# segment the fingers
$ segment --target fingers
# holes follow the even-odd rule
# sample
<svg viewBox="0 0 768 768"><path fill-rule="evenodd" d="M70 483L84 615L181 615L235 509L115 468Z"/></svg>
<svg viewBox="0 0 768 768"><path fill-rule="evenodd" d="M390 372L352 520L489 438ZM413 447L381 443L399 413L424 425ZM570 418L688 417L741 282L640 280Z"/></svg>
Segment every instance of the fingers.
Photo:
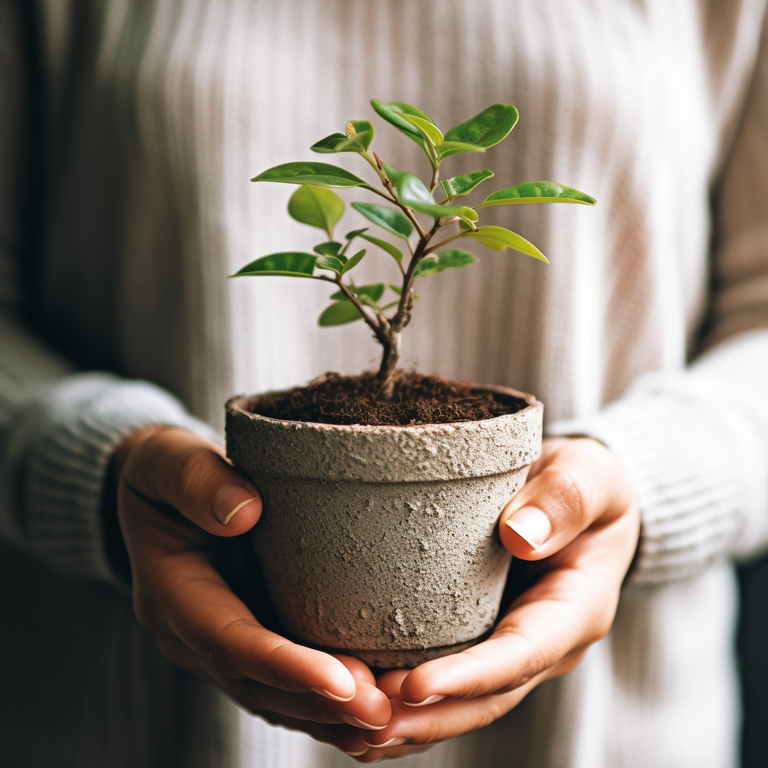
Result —
<svg viewBox="0 0 768 768"><path fill-rule="evenodd" d="M439 701L443 698L472 698L519 688L557 665L572 651L586 646L602 632L603 626L594 628L580 616L577 606L556 616L536 605L532 604L524 607L514 621L498 629L490 639L461 653L425 664L413 671L402 681L400 695L405 702L415 708ZM530 631L531 623L538 621L558 622L540 632ZM569 621L578 621L578 626L567 626Z"/></svg>
<svg viewBox="0 0 768 768"><path fill-rule="evenodd" d="M158 641L158 646L169 661L196 674L204 675L212 679L234 700L242 707L254 714L264 716L270 712L283 718L329 724L345 724L355 729L378 730L385 727L391 716L391 707L388 697L376 687L374 675L363 663L349 657L338 657L339 661L349 668L355 678L356 692L352 700L340 701L312 692L301 693L284 691L247 679L231 679L223 674L221 668L213 665L210 661L196 654L176 638L162 636Z"/></svg>
<svg viewBox="0 0 768 768"><path fill-rule="evenodd" d="M411 670L407 669L391 669L380 674L377 680L377 686L391 699L401 698L401 686L404 679L410 674Z"/></svg>
<svg viewBox="0 0 768 768"><path fill-rule="evenodd" d="M374 730L385 727L392 712L388 698L376 688L374 675L366 665L345 655L336 657L291 642L262 626L210 562L210 542L202 531L234 536L253 526L261 509L256 490L227 464L217 447L181 430L163 428L136 437L124 461L118 495L118 512L133 571L135 612L141 624L155 635L162 653L173 663L210 678L242 706L269 719L295 726L358 756L368 749L358 736L360 729ZM222 514L222 498L225 508L236 505L236 515ZM178 509L193 525L188 525L173 510Z"/></svg>
<svg viewBox="0 0 768 768"><path fill-rule="evenodd" d="M306 692L314 691L329 699L340 701L349 700L355 695L357 687L353 676L342 662L327 654L295 644L261 626L242 602L234 595L221 577L201 555L191 552L172 558L175 562L158 569L153 591L147 606L141 603L145 592L140 586L136 606L137 615L142 624L151 630L169 631L226 678L251 680L286 691Z"/></svg>
<svg viewBox="0 0 768 768"><path fill-rule="evenodd" d="M340 654L332 654L334 658L341 662L350 672L358 685L362 683L377 686L376 678L370 668L363 662L353 657Z"/></svg>
<svg viewBox="0 0 768 768"><path fill-rule="evenodd" d="M484 727L503 715L525 696L524 690L510 693L483 697L467 701L445 700L421 709L409 707L398 701L393 701L393 718L388 727L378 732L361 733L361 737L368 746L378 750L406 745L435 743L469 731Z"/></svg>
<svg viewBox="0 0 768 768"><path fill-rule="evenodd" d="M502 694L490 695L465 701L447 699L420 709L409 707L401 702L393 702L393 716L389 725L380 731L360 734L365 744L377 751L391 749L408 745L422 745L436 743L487 726L516 706L536 683L529 687Z"/></svg>
<svg viewBox="0 0 768 768"><path fill-rule="evenodd" d="M193 547L169 551L175 543L170 533L153 544L146 542L155 532L140 524L152 515L151 503L132 497L126 489L121 489L119 506L131 505L131 514L120 514L133 569L134 608L139 622L156 636L171 636L179 640L194 654L216 668L224 678L249 679L284 690L307 692L313 689L330 699L350 700L356 693L355 678L342 661L322 652L295 644L261 626L206 558L204 553ZM166 538L171 542L167 546L161 545Z"/></svg>
<svg viewBox="0 0 768 768"><path fill-rule="evenodd" d="M318 741L331 745L353 757L357 757L369 753L369 748L362 739L358 729L345 725L329 725L289 717L266 711L257 713L271 724L282 726L292 730L303 731Z"/></svg>
<svg viewBox="0 0 768 768"><path fill-rule="evenodd" d="M237 536L252 528L261 514L261 499L255 487L232 467L224 458L219 447L185 430L172 428L164 428L155 432L136 447L126 461L122 475L123 480L132 493L146 501L169 505L196 525L209 533L220 536Z"/></svg>
<svg viewBox="0 0 768 768"><path fill-rule="evenodd" d="M282 691L250 680L232 680L222 675L220 670L194 654L182 643L172 638L158 638L158 645L165 656L173 663L194 673L211 678L241 707L274 723L304 731L349 753L360 755L368 749L359 736L359 729L372 730L384 729L391 716L391 705L386 695L376 687L372 673L363 663L345 656L338 659L343 663L348 662L355 674L357 689L354 697L348 702L335 701L315 693L299 693ZM342 726L323 730L313 727L319 724Z"/></svg>
<svg viewBox="0 0 768 768"><path fill-rule="evenodd" d="M634 503L630 485L619 462L606 447L594 440L583 438L579 439L559 439L550 441L542 457L534 466L525 485L501 513L499 531L503 544L514 556L530 560L543 559L560 550L597 521L605 525L624 512Z"/></svg>
<svg viewBox="0 0 768 768"><path fill-rule="evenodd" d="M392 716L386 728L375 732L361 732L361 739L376 753L394 757L406 753L409 747L431 744L485 727L512 709L535 687L545 680L566 673L574 667L584 652L580 651L566 657L555 666L544 671L524 685L509 691L503 691L464 700L450 698L422 707L414 707L397 700L392 702Z"/></svg>
<svg viewBox="0 0 768 768"><path fill-rule="evenodd" d="M355 728L373 731L383 729L391 718L391 705L386 696L374 686L366 683L360 684L353 699L346 702L334 701L315 693L295 693L282 691L250 680L233 680L221 677L216 670L210 670L209 674L238 704L254 714L260 714L268 711L296 719L328 724L345 724Z"/></svg>
<svg viewBox="0 0 768 768"><path fill-rule="evenodd" d="M401 695L404 701L416 704L435 696L474 697L520 686L558 664L571 653L599 640L609 632L616 612L622 581L631 560L636 541L638 512L635 508L632 514L623 515L607 525L591 528L580 536L577 541L551 557L548 570L513 603L488 640L458 654L431 661L414 669L401 683Z"/></svg>

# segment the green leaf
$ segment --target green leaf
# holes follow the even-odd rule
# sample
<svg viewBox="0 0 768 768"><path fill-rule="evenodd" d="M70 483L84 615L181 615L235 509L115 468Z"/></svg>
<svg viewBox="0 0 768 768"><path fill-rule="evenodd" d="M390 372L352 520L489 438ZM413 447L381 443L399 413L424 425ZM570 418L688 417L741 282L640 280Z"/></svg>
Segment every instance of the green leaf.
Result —
<svg viewBox="0 0 768 768"><path fill-rule="evenodd" d="M503 251L508 247L542 261L548 263L546 257L532 244L514 232L498 226L487 225L478 228L476 232L468 232L462 237L469 237L492 250Z"/></svg>
<svg viewBox="0 0 768 768"><path fill-rule="evenodd" d="M448 205L443 205L435 203L431 193L424 183L414 174L400 172L395 187L399 201L404 205L418 212L438 218L445 216L458 216L472 220L477 220L477 214L472 209L464 207L455 207Z"/></svg>
<svg viewBox="0 0 768 768"><path fill-rule="evenodd" d="M309 148L315 152L322 153L355 152L359 153L367 150L374 136L374 125L369 121L348 121L345 134L335 133L317 142Z"/></svg>
<svg viewBox="0 0 768 768"><path fill-rule="evenodd" d="M391 255L396 261L401 262L403 257L402 251L400 251L397 247L390 243L374 236L361 234L361 238L366 240L381 248Z"/></svg>
<svg viewBox="0 0 768 768"><path fill-rule="evenodd" d="M375 111L382 117L401 131L422 145L424 138L420 130L402 116L405 115L422 119L434 125L433 121L427 115L411 105L401 102L394 101L387 103L377 99L372 99L371 104Z"/></svg>
<svg viewBox="0 0 768 768"><path fill-rule="evenodd" d="M412 176L406 171L399 171L386 163L382 163L381 166L386 174L388 179L397 187L398 183L402 180L403 176Z"/></svg>
<svg viewBox="0 0 768 768"><path fill-rule="evenodd" d="M292 162L273 167L252 178L251 181L258 182L272 182L315 185L324 187L341 188L361 186L365 187L369 186L365 181L343 169L326 163L312 162Z"/></svg>
<svg viewBox="0 0 768 768"><path fill-rule="evenodd" d="M417 128L424 137L435 147L439 147L442 143L444 138L442 133L432 121L415 115L403 114L402 117Z"/></svg>
<svg viewBox="0 0 768 768"><path fill-rule="evenodd" d="M331 153L352 152L359 153L365 151L366 148L360 140L356 139L350 139L345 135L341 133L333 133L310 146L310 150L319 153Z"/></svg>
<svg viewBox="0 0 768 768"><path fill-rule="evenodd" d="M395 185L405 176L407 172L401 171L386 164L382 162L382 168L391 182Z"/></svg>
<svg viewBox="0 0 768 768"><path fill-rule="evenodd" d="M312 277L317 258L315 255L302 252L279 252L262 257L241 268L234 276L259 276L276 275L300 277Z"/></svg>
<svg viewBox="0 0 768 768"><path fill-rule="evenodd" d="M487 108L469 120L451 129L445 136L445 140L465 143L486 148L496 145L508 135L515 125L518 119L518 111L513 105L497 103Z"/></svg>
<svg viewBox="0 0 768 768"><path fill-rule="evenodd" d="M418 127L407 120L405 116L415 117L434 125L433 121L427 115L411 105L401 102L392 102L386 103L376 99L372 99L371 104L376 112L382 117L421 146L433 167L437 167L434 149Z"/></svg>
<svg viewBox="0 0 768 768"><path fill-rule="evenodd" d="M362 315L352 302L345 300L335 302L325 309L319 318L318 322L320 326L331 326L344 324L356 321L362 319Z"/></svg>
<svg viewBox="0 0 768 768"><path fill-rule="evenodd" d="M407 240L412 232L412 225L408 218L400 211L374 204L360 203L352 203L352 207L378 226L392 234Z"/></svg>
<svg viewBox="0 0 768 768"><path fill-rule="evenodd" d="M542 181L525 183L494 192L475 208L499 205L543 203L566 203L590 205L596 205L596 200L590 196L572 188L552 182Z"/></svg>
<svg viewBox="0 0 768 768"><path fill-rule="evenodd" d="M476 222L479 218L477 212L472 208L462 206L462 207L456 209L456 214L466 221Z"/></svg>
<svg viewBox="0 0 768 768"><path fill-rule="evenodd" d="M362 299L364 297L375 303L379 301L384 293L385 287L385 283L378 283L362 286L347 286L350 291ZM342 291L338 291L329 298L336 300L348 300Z"/></svg>
<svg viewBox="0 0 768 768"><path fill-rule="evenodd" d="M374 126L372 122L367 120L352 120L347 123L345 130L347 136L352 140L359 140L363 145L365 150L367 150L374 136Z"/></svg>
<svg viewBox="0 0 768 768"><path fill-rule="evenodd" d="M322 256L317 259L316 264L317 268L327 269L339 274L341 273L344 267L344 262L339 258L332 256Z"/></svg>
<svg viewBox="0 0 768 768"><path fill-rule="evenodd" d="M471 152L484 152L485 148L479 145L445 140L438 149L438 156L441 161L447 157L460 153Z"/></svg>
<svg viewBox="0 0 768 768"><path fill-rule="evenodd" d="M458 268L479 261L472 253L457 249L446 249L434 254L430 254L422 259L416 267L414 271L414 277L421 277L428 276L439 273L450 268Z"/></svg>
<svg viewBox="0 0 768 768"><path fill-rule="evenodd" d="M322 243L313 248L314 252L320 255L329 256L337 256L341 248L341 243L333 241Z"/></svg>
<svg viewBox="0 0 768 768"><path fill-rule="evenodd" d="M336 193L329 189L310 185L301 185L291 196L288 203L288 213L296 220L302 223L322 229L326 231L330 241L333 237L333 229L344 211L344 202Z"/></svg>
<svg viewBox="0 0 768 768"><path fill-rule="evenodd" d="M349 271L357 265L362 259L366 254L366 249L361 249L347 260L340 274L343 275Z"/></svg>
<svg viewBox="0 0 768 768"><path fill-rule="evenodd" d="M360 235L368 230L367 226L366 228L357 229L349 232L345 235L345 239L350 241L356 237L359 237Z"/></svg>
<svg viewBox="0 0 768 768"><path fill-rule="evenodd" d="M413 207L412 203L420 203L428 205L435 205L434 200L431 193L424 183L414 174L407 172L399 172L397 178L393 180L398 196L399 201L409 207Z"/></svg>
<svg viewBox="0 0 768 768"><path fill-rule="evenodd" d="M446 197L454 197L466 195L473 189L485 180L494 176L493 172L487 169L475 171L449 179L441 180L440 183Z"/></svg>

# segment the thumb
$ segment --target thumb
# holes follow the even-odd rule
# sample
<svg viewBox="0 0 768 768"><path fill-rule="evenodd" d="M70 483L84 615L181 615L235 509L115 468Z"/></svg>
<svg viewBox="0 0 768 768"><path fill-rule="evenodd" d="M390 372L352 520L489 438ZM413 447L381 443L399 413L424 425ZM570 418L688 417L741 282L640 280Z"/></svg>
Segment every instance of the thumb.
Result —
<svg viewBox="0 0 768 768"><path fill-rule="evenodd" d="M120 479L130 491L152 505L170 505L191 522L211 534L227 537L240 535L253 527L260 517L262 507L261 498L255 487L226 461L219 446L181 428L161 428L137 445L126 460Z"/></svg>
<svg viewBox="0 0 768 768"><path fill-rule="evenodd" d="M589 438L557 439L546 442L542 457L533 468L526 484L504 509L499 522L499 532L504 545L514 556L528 560L540 560L559 551L590 526L609 523L629 508L633 502L633 494L623 469L612 453L601 443Z"/></svg>

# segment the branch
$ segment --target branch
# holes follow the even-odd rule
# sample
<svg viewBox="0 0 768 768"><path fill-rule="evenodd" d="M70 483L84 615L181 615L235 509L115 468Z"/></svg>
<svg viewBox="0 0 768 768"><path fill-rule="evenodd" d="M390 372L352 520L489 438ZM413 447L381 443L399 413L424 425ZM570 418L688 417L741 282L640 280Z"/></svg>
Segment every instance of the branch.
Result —
<svg viewBox="0 0 768 768"><path fill-rule="evenodd" d="M374 187L370 185L366 184L365 187L367 190L372 192L382 197L388 201L395 203L399 205L398 201L394 198L389 195L383 193Z"/></svg>
<svg viewBox="0 0 768 768"><path fill-rule="evenodd" d="M379 165L370 155L366 150L360 153L369 163L373 168L379 177L383 185L386 187L388 179L387 179ZM375 159L379 160L377 155Z"/></svg>
<svg viewBox="0 0 768 768"><path fill-rule="evenodd" d="M418 221L415 217L413 210L405 206L398 201L397 200L397 204L411 221L417 230L419 234L422 239L426 237L427 233L423 229Z"/></svg>
<svg viewBox="0 0 768 768"><path fill-rule="evenodd" d="M413 302L411 291L414 279L413 274L416 267L426 254L427 245L436 232L441 228L440 220L436 219L431 230L421 238L411 259L404 277L403 286L397 311L389 322L393 332L398 333L408 325Z"/></svg>
<svg viewBox="0 0 768 768"><path fill-rule="evenodd" d="M467 235L467 232L462 232L455 235L449 237L439 242L434 244L424 251L424 255L426 255L433 252L437 249L450 242L454 240Z"/></svg>
<svg viewBox="0 0 768 768"><path fill-rule="evenodd" d="M350 291L348 287L342 282L341 275L337 275L335 280L327 278L329 281L334 283L339 287L346 297L358 310L365 321L373 331L377 338L382 344L386 344L386 336L385 332L386 328L381 322L382 314L377 312L378 322L365 311L364 306L356 295Z"/></svg>

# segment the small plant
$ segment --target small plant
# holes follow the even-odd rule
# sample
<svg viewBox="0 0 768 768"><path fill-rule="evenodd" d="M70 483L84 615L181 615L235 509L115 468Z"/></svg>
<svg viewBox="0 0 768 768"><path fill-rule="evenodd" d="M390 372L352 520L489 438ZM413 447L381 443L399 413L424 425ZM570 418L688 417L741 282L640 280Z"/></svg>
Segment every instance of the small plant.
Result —
<svg viewBox="0 0 768 768"><path fill-rule="evenodd" d="M328 327L364 319L383 348L382 361L376 377L381 383L381 397L390 398L400 353L400 335L410 322L414 301L419 298L413 292L415 280L477 262L475 255L448 245L467 238L497 252L510 248L547 263L545 256L532 244L507 228L479 224L479 210L490 206L554 202L594 205L596 200L572 188L548 181L528 182L494 192L473 207L454 203L495 174L487 168L440 180L441 163L448 157L467 152L483 152L506 138L518 120L518 110L512 105L496 103L443 135L433 121L419 109L401 102L386 103L375 99L370 102L377 113L424 149L433 171L429 187L413 173L401 171L384 163L375 152L369 153L375 126L368 120L348 122L344 134L334 133L310 147L317 153L355 152L368 162L377 175L381 190L338 166L317 162L293 162L275 166L254 177L252 181L300 184L289 200L288 212L295 220L324 230L328 239L314 247L314 253L282 252L264 256L243 267L233 276L262 276L275 275L316 279L334 284L332 302L319 317L319 325ZM331 188L360 187L385 199L389 206L356 202L351 205L377 227L402 240L407 254L390 242L368 233L368 228L354 230L344 235L344 243L334 239L334 229L344 210L344 202ZM400 285L380 283L356 285L349 274L367 254L365 247L349 255L353 241L363 239L395 259L401 278ZM435 235L449 225L456 225L457 230L435 242ZM422 226L416 213L432 218L432 225ZM436 203L432 194L439 185L445 198ZM391 301L382 301L387 287L394 293Z"/></svg>

